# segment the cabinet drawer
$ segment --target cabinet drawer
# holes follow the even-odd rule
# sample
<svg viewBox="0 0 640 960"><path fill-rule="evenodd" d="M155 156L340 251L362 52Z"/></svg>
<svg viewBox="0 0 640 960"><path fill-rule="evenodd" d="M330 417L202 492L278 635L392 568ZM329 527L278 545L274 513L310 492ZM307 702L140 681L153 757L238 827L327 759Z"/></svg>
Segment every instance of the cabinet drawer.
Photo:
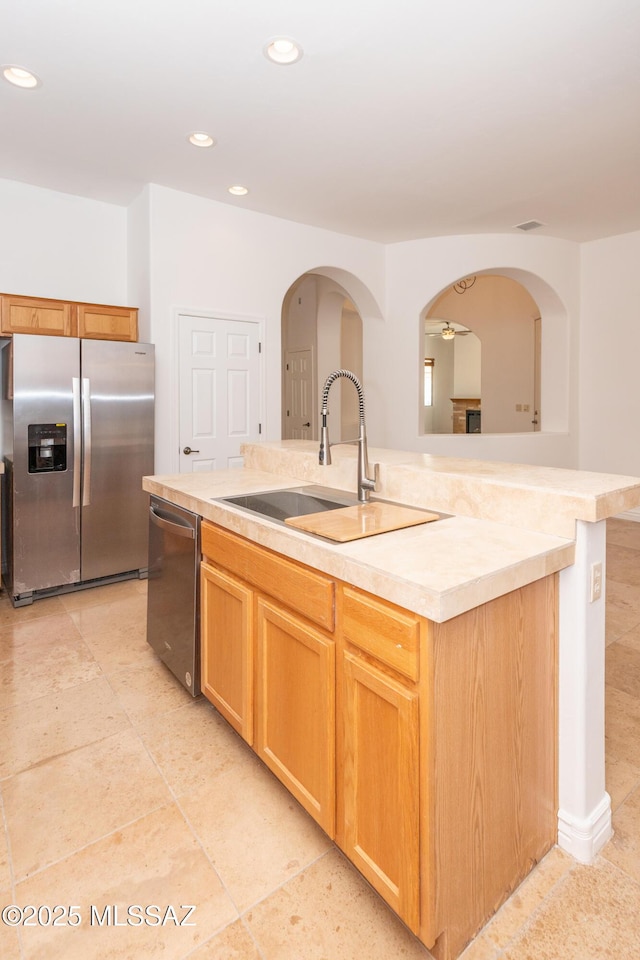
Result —
<svg viewBox="0 0 640 960"><path fill-rule="evenodd" d="M335 628L335 583L328 578L223 529L205 521L201 527L202 553L215 563L327 630L333 632Z"/></svg>
<svg viewBox="0 0 640 960"><path fill-rule="evenodd" d="M417 681L419 677L419 654L421 630L426 628L426 622L417 616L355 589L345 586L343 590L344 603L343 610L344 638L349 642L413 681Z"/></svg>

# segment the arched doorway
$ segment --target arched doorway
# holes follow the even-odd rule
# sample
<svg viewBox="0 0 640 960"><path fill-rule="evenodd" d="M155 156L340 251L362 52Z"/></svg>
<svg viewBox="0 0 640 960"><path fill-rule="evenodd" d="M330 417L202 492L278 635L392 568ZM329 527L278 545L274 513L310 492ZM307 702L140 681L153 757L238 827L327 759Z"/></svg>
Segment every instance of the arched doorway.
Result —
<svg viewBox="0 0 640 960"><path fill-rule="evenodd" d="M425 377L432 379L431 397L425 392L423 417L424 433L526 433L540 428L540 365L541 317L538 305L526 288L516 280L501 274L487 273L463 278L443 290L424 311L421 318L424 339Z"/></svg>
<svg viewBox="0 0 640 960"><path fill-rule="evenodd" d="M363 379L363 328L362 317L349 289L332 277L314 271L302 275L290 287L284 299L282 311L282 439L318 439L320 396L325 379L336 368L348 369ZM332 392L332 438L336 441L357 436L358 410L357 395L345 380ZM349 287L349 275L345 275Z"/></svg>

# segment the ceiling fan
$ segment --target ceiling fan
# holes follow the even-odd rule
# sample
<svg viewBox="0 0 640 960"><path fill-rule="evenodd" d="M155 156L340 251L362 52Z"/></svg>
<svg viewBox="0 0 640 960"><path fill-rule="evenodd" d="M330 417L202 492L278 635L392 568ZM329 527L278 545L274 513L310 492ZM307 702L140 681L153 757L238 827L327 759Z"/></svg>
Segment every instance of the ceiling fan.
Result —
<svg viewBox="0 0 640 960"><path fill-rule="evenodd" d="M427 331L425 336L432 337L440 337L446 340L451 340L458 336L466 336L473 331L463 327L459 324L452 325L449 321L440 320L431 318L426 321L427 325L444 324L441 329L431 332Z"/></svg>

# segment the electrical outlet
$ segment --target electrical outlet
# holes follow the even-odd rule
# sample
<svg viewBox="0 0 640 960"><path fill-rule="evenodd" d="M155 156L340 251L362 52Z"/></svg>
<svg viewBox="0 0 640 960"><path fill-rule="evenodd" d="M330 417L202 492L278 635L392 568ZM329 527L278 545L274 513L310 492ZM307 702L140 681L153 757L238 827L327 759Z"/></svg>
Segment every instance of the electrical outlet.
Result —
<svg viewBox="0 0 640 960"><path fill-rule="evenodd" d="M602 590L602 562L597 562L590 565L590 602L594 602L601 598Z"/></svg>

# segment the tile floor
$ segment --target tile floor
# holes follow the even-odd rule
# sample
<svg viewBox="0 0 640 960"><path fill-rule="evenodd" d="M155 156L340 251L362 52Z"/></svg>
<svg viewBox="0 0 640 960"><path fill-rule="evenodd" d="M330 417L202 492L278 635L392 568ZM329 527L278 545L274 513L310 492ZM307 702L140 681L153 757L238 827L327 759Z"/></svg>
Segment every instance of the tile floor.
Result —
<svg viewBox="0 0 640 960"><path fill-rule="evenodd" d="M15 928L0 920L0 956L5 960L133 960L159 957L168 960L428 960L430 953L414 939L253 754L204 700L193 702L156 659L145 643L145 582L131 581L45 600L15 611L3 594L0 601L0 905L44 906L29 924ZM607 584L607 776L614 809L615 836L592 866L580 866L555 847L462 955L465 960L579 960L640 957L640 524L616 520L609 522ZM133 905L150 906L146 923ZM186 919L188 904L197 909Z"/></svg>

